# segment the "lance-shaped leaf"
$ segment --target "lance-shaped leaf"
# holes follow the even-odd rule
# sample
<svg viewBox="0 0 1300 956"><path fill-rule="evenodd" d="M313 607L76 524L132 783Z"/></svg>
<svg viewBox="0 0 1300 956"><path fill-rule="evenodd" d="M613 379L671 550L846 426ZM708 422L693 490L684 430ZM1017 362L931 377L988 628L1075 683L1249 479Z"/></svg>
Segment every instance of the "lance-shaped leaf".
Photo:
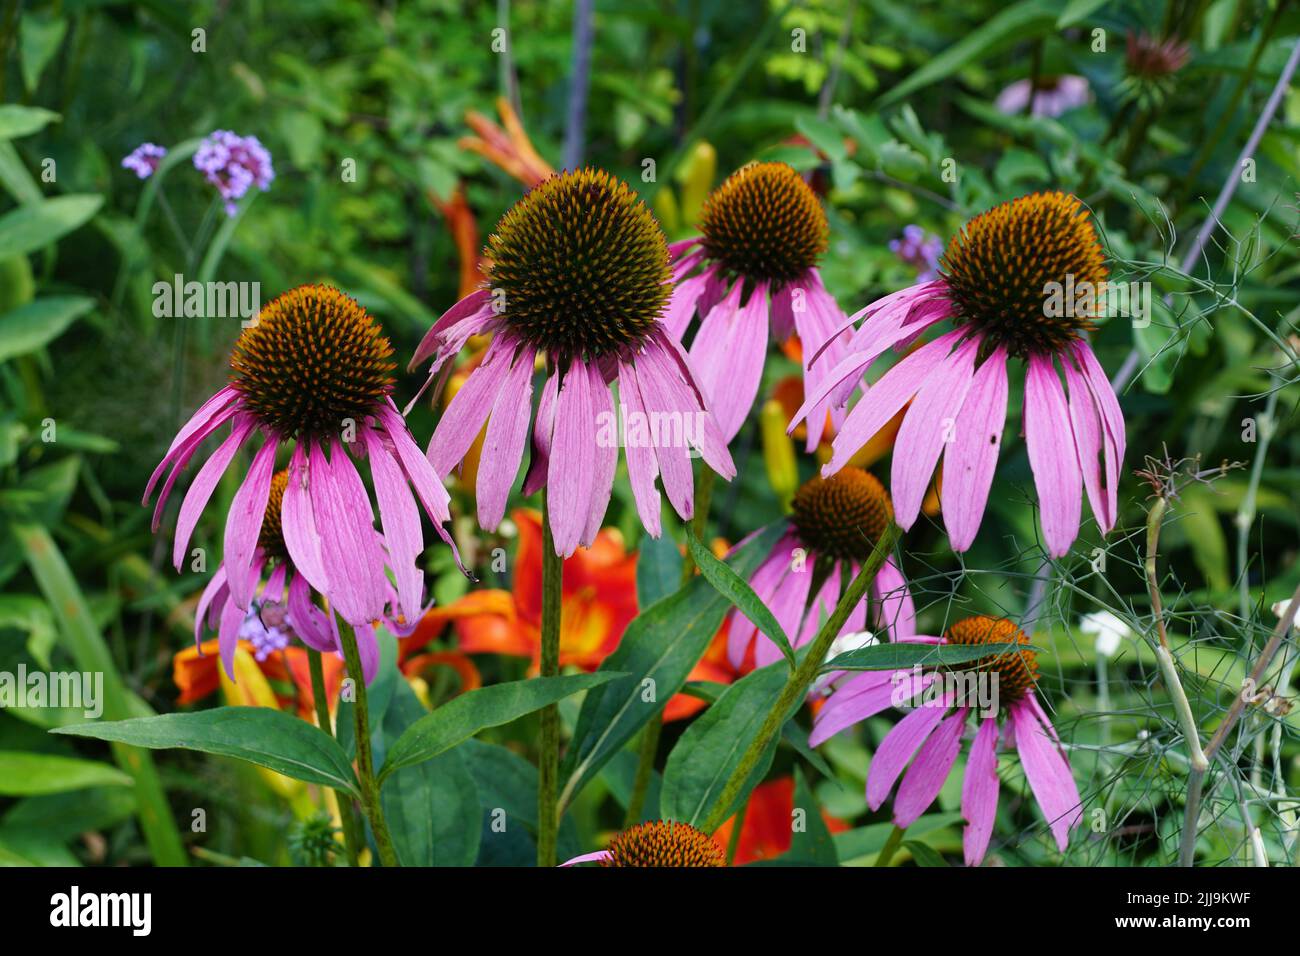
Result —
<svg viewBox="0 0 1300 956"><path fill-rule="evenodd" d="M616 671L600 673L538 678L494 685L460 695L414 723L389 748L387 758L378 776L381 783L391 774L400 769L432 758L487 728L505 724L581 691L597 686L622 675Z"/></svg>
<svg viewBox="0 0 1300 956"><path fill-rule="evenodd" d="M822 666L821 672L906 670L915 666L932 667L965 664L985 658L1009 655L1032 650L1030 645L1015 643L1004 643L973 645L946 644L941 645L901 642L870 645L840 654Z"/></svg>
<svg viewBox="0 0 1300 956"><path fill-rule="evenodd" d="M698 568L707 581L734 606L740 610L764 634L774 641L792 668L796 665L793 648L783 629L770 610L745 580L723 562L718 559L688 530L688 546Z"/></svg>
<svg viewBox="0 0 1300 956"><path fill-rule="evenodd" d="M51 732L123 743L150 749L186 749L241 759L297 779L359 794L356 780L347 757L334 739L317 728L286 713L263 707L232 706L192 713L182 713L57 728Z"/></svg>

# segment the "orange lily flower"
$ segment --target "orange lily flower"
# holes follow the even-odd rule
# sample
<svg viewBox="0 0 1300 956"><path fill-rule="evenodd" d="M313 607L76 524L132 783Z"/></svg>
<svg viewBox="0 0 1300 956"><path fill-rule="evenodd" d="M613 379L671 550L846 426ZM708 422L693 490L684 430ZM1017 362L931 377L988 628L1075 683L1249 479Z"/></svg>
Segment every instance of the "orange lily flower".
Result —
<svg viewBox="0 0 1300 956"><path fill-rule="evenodd" d="M733 865L740 866L757 861L773 859L789 851L793 841L792 819L794 796L794 777L784 777L765 782L754 789L750 797L738 842ZM728 846L735 824L735 816L723 823L713 837L721 846ZM850 825L822 810L822 817L831 833L844 832Z"/></svg>
<svg viewBox="0 0 1300 956"><path fill-rule="evenodd" d="M489 589L474 591L444 607L432 607L409 637L402 639L400 653L403 661L433 640L451 623L460 654L492 653L531 658L535 670L540 657L542 534L540 515L534 510L518 509L511 514L518 531L512 591ZM628 553L618 530L602 529L591 548L581 548L564 562L560 635L560 664L593 672L618 645L625 630L638 611L636 595L636 552ZM727 664L725 635L719 635L688 678L730 683L736 677ZM705 702L679 693L665 707L664 720L680 719L701 709Z"/></svg>
<svg viewBox="0 0 1300 956"><path fill-rule="evenodd" d="M177 704L192 704L216 692L220 687L220 659L217 639L212 639L197 647L189 646L173 655L173 680L181 692ZM315 723L314 702L307 651L300 647L290 647L270 655L263 661L257 663L257 667L268 680L292 685L297 692L292 695L275 694L281 710L296 702L299 717ZM336 655L324 654L322 659L327 697L336 701L343 676L344 664ZM251 643L241 640L237 646L253 659L254 649Z"/></svg>
<svg viewBox="0 0 1300 956"><path fill-rule="evenodd" d="M479 154L528 187L534 186L554 173L554 169L537 153L510 103L502 96L495 102L502 122L500 127L485 115L471 110L465 116L466 122L477 135L463 137L457 142L460 148Z"/></svg>

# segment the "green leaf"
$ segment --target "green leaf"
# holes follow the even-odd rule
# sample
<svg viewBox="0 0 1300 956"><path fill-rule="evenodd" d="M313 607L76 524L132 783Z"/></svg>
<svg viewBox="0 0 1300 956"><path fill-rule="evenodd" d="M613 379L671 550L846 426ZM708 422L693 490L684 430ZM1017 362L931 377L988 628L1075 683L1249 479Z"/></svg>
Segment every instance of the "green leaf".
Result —
<svg viewBox="0 0 1300 956"><path fill-rule="evenodd" d="M987 657L1016 653L1033 649L1030 645L1011 643L975 645L940 645L903 642L878 644L852 650L837 656L823 665L820 672L905 670L917 666L953 665L967 663Z"/></svg>
<svg viewBox="0 0 1300 956"><path fill-rule="evenodd" d="M51 296L35 300L0 316L0 362L42 348L62 333L71 323L94 308L94 300L84 296Z"/></svg>
<svg viewBox="0 0 1300 956"><path fill-rule="evenodd" d="M637 560L636 580L638 604L639 608L647 608L659 600L670 595L680 588L682 573L682 557L677 545L670 535L664 533L658 538L653 538L648 535L643 536Z"/></svg>
<svg viewBox="0 0 1300 956"><path fill-rule="evenodd" d="M597 686L622 675L616 672L599 673L529 679L490 686L458 696L411 725L391 747L379 775L381 784L397 770L433 758L487 728L505 724L579 692Z"/></svg>
<svg viewBox="0 0 1300 956"><path fill-rule="evenodd" d="M696 577L684 588L643 610L629 625L615 650L604 660L599 671L622 671L625 675L594 690L584 700L574 733L574 742L566 756L562 774L566 780L561 802L566 805L599 771L685 684L688 674L708 648L729 606L727 601L702 577ZM779 520L747 541L727 563L742 578L750 575L784 532L785 523Z"/></svg>
<svg viewBox="0 0 1300 956"><path fill-rule="evenodd" d="M472 866L477 856L481 834L481 813L476 784L458 747L415 766L407 767L395 773L384 787L381 797L386 819L399 860L403 866ZM402 679L397 684L383 721L383 738L388 745L400 738L404 730L428 714L406 682ZM383 751L377 751L374 759L383 760Z"/></svg>
<svg viewBox="0 0 1300 956"><path fill-rule="evenodd" d="M802 826L794 829L790 851L786 854L791 860L815 866L834 867L840 864L832 835L823 817L821 807L805 781L801 771L797 767L794 772L793 810L803 812Z"/></svg>
<svg viewBox="0 0 1300 956"><path fill-rule="evenodd" d="M781 651L792 669L795 665L795 656L789 640L783 629L770 610L743 578L716 557L688 530L687 541L692 556L705 579L734 606L743 612L748 619L756 625L763 634L771 638Z"/></svg>
<svg viewBox="0 0 1300 956"><path fill-rule="evenodd" d="M47 109L10 104L0 105L0 141L23 137L39 131L51 122L60 119L60 115Z"/></svg>
<svg viewBox="0 0 1300 956"><path fill-rule="evenodd" d="M37 88L41 74L62 43L67 27L67 20L34 14L24 14L21 19L19 37L23 82L28 93L33 93Z"/></svg>
<svg viewBox="0 0 1300 956"><path fill-rule="evenodd" d="M659 810L663 818L696 825L708 815L726 783L779 697L789 675L781 664L773 664L750 673L726 689L717 701L689 726L669 755L664 771ZM722 820L735 812L766 773L774 756L777 742L775 737L765 755L755 766L745 785L723 815Z"/></svg>
<svg viewBox="0 0 1300 956"><path fill-rule="evenodd" d="M801 133L832 162L842 161L847 155L843 134L834 124L812 115L800 115L795 122L796 129Z"/></svg>
<svg viewBox="0 0 1300 956"><path fill-rule="evenodd" d="M996 53L1025 38L1044 35L1053 28L1057 16L1055 3L1048 0L1022 0L1003 9L939 54L927 59L924 65L878 100L878 109L896 103L918 90L949 77L979 59Z"/></svg>
<svg viewBox="0 0 1300 956"><path fill-rule="evenodd" d="M241 759L297 779L358 794L357 782L347 757L334 739L316 727L286 713L263 707L232 706L191 713L178 713L119 721L58 728L50 732L124 743L149 749L185 749Z"/></svg>
<svg viewBox="0 0 1300 956"><path fill-rule="evenodd" d="M918 866L926 868L945 867L949 866L942 855L925 843L915 840L904 840L900 847L908 851Z"/></svg>
<svg viewBox="0 0 1300 956"><path fill-rule="evenodd" d="M1062 30L1080 22L1104 6L1110 0L1069 0L1056 22L1056 28Z"/></svg>
<svg viewBox="0 0 1300 956"><path fill-rule="evenodd" d="M46 246L83 225L96 213L102 204L103 198L97 195L68 195L22 206L0 217L0 258L28 253Z"/></svg>
<svg viewBox="0 0 1300 956"><path fill-rule="evenodd" d="M22 752L0 751L0 795L9 797L43 795L107 785L130 786L133 778L113 766L99 762L53 755Z"/></svg>

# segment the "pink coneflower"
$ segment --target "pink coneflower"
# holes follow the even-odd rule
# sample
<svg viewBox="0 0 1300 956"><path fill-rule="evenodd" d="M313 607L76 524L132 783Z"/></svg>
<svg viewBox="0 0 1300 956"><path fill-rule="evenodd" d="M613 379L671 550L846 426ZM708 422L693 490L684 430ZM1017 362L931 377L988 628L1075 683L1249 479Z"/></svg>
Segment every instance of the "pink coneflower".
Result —
<svg viewBox="0 0 1300 956"><path fill-rule="evenodd" d="M864 672L842 680L815 718L809 743L813 746L893 705L912 701L915 707L887 734L872 758L866 782L866 801L873 811L881 807L901 777L894 803L894 823L905 828L921 816L937 796L956 760L969 717L975 717L977 728L970 748L962 791L962 811L967 824L963 837L965 863L972 866L981 863L990 841L998 800L997 745L1000 732L1004 747L1016 747L1031 790L1062 853L1068 844L1069 831L1082 820L1081 800L1058 735L1034 693L1038 672L1036 653L1029 649L991 656L946 672L888 671ZM935 644L1029 644L1029 640L1010 620L976 616L954 622L944 637L912 636L902 640ZM996 713L982 712L971 687L982 680L997 691ZM956 675L964 680L943 681Z"/></svg>
<svg viewBox="0 0 1300 956"><path fill-rule="evenodd" d="M499 222L484 251L491 264L487 287L459 301L428 331L412 362L412 368L432 357L431 379L474 334L495 334L481 364L471 372L441 417L427 453L438 475L448 475L463 459L486 421L487 431L477 472L477 505L480 526L492 531L501 521L528 435L536 358L543 353L548 361L533 431L533 455L522 490L528 495L545 486L556 553L566 557L595 539L610 499L620 443L624 445L632 491L644 526L654 536L661 534L658 476L674 509L684 520L693 516L692 448L715 471L729 480L735 468L684 352L663 326L661 316L670 292L667 242L650 212L625 183L602 171L586 169L552 176L529 191ZM609 387L617 381L619 404L616 410Z"/></svg>
<svg viewBox="0 0 1300 956"><path fill-rule="evenodd" d="M1028 106L1032 115L1056 118L1070 110L1086 105L1090 97L1090 85L1084 77L1076 75L1041 76L1036 83L1028 79L1015 81L1002 90L995 101L995 108L1004 114L1014 115L1023 114ZM1034 101L1030 108L1030 95Z"/></svg>
<svg viewBox="0 0 1300 956"><path fill-rule="evenodd" d="M587 862L598 862L603 868L709 868L726 866L726 857L723 848L706 833L688 824L674 821L646 821L623 830L612 839L607 849L577 856L559 865L566 867Z"/></svg>
<svg viewBox="0 0 1300 956"><path fill-rule="evenodd" d="M867 368L891 346L906 346L935 324L951 320L954 328L911 352L865 391L834 439L832 456L822 474L833 474L909 403L893 450L891 488L899 526L912 527L939 459L943 455L941 505L952 549L967 551L980 527L998 456L1007 409L1007 363L1012 357L1027 364L1023 424L1028 454L1040 501L1043 533L1049 555L1064 555L1079 533L1082 483L1103 533L1116 523L1118 478L1125 449L1124 419L1113 391L1085 336L1105 297L1107 268L1094 226L1077 197L1054 191L1022 197L972 219L951 241L942 259L942 277L886 296L852 317L867 316L843 358L795 415L791 429L830 396L845 401ZM1068 388L1068 399L1057 369L1058 362Z"/></svg>
<svg viewBox="0 0 1300 956"><path fill-rule="evenodd" d="M850 581L870 555L894 516L888 494L875 476L851 465L829 478L815 477L799 488L793 499L790 526L752 576L751 587L772 613L796 648L811 641L840 598L843 566L847 563ZM903 577L891 556L886 558L871 585L875 626L888 628L895 639L915 632L915 610ZM764 667L782 657L778 646L737 609L730 612L728 622L728 656L733 667L740 669L746 662L752 647L754 667ZM867 626L867 601L854 608L841 631L841 636L863 632Z"/></svg>
<svg viewBox="0 0 1300 956"><path fill-rule="evenodd" d="M675 339L682 339L696 313L702 319L690 346L690 355L728 443L740 430L759 390L770 334L783 341L796 332L806 355L821 351L829 361L805 372L805 393L815 392L824 374L842 355L849 336L837 335L845 316L823 285L816 263L827 248L829 228L821 201L795 170L781 162L760 162L740 168L707 197L701 215L700 236L672 244L674 291L664 323ZM815 449L824 430L829 401L808 421L807 450ZM840 412L835 409L833 421L838 425Z"/></svg>
<svg viewBox="0 0 1300 956"><path fill-rule="evenodd" d="M241 608L233 599L224 562L217 570L200 597L195 614L195 638L201 654L203 626L218 633L220 655L227 674L235 678L233 663L238 640L248 640L253 646L256 659L260 661L288 646L294 635L315 650L342 654L336 622L317 605L313 588L304 575L296 570L284 539L282 517L289 472L284 469L274 475L252 565L253 593L248 608ZM400 637L412 633L420 618L407 618L400 612L400 601L394 588L386 582L386 604L380 620L389 631ZM375 675L379 652L372 621L355 625L365 678L369 683ZM384 548L382 536L372 530L377 546Z"/></svg>
<svg viewBox="0 0 1300 956"><path fill-rule="evenodd" d="M169 494L181 472L205 440L229 424L231 432L199 470L180 508L173 550L173 562L179 570L199 516L239 449L257 433L264 438L231 504L225 527L223 569L231 605L242 612L249 608L260 580L259 552L279 447L293 443L281 509L281 533L287 558L296 573L290 582L289 607L293 612L295 582L328 598L332 607L358 632L363 656L373 652L373 623L386 619L392 587L384 569L392 569L401 616L417 622L422 611L423 573L415 563L424 548L417 496L443 540L452 543L442 524L449 519L449 496L408 430L390 395L394 383L392 350L378 325L354 299L328 286L309 285L290 290L263 307L254 323L243 330L231 355L233 378L184 425L150 479L144 495L146 503L164 472L168 472L153 516L156 530ZM383 536L377 535L369 496L352 456L367 458L376 493Z"/></svg>
<svg viewBox="0 0 1300 956"><path fill-rule="evenodd" d="M121 163L123 167L135 173L139 179L147 179L156 171L161 161L167 155L167 151L164 147L147 142L140 145L124 158Z"/></svg>

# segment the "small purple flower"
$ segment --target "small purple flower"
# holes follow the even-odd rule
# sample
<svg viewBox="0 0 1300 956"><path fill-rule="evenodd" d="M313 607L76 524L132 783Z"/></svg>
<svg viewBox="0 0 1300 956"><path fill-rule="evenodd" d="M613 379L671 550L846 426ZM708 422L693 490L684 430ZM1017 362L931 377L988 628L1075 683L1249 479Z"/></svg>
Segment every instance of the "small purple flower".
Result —
<svg viewBox="0 0 1300 956"><path fill-rule="evenodd" d="M264 602L260 609L255 605L251 606L239 630L239 637L250 642L253 646L256 660L260 662L289 645L291 636L288 626L287 616L283 607L273 602Z"/></svg>
<svg viewBox="0 0 1300 956"><path fill-rule="evenodd" d="M919 225L909 225L904 228L902 238L890 240L889 247L902 262L918 270L918 282L930 282L938 277L937 269L939 258L945 249L941 239L924 231Z"/></svg>
<svg viewBox="0 0 1300 956"><path fill-rule="evenodd" d="M147 142L140 145L122 160L121 166L135 173L139 179L147 179L156 171L162 159L167 153L166 148Z"/></svg>
<svg viewBox="0 0 1300 956"><path fill-rule="evenodd" d="M237 202L254 184L263 191L267 190L274 177L271 155L255 136L241 137L228 130L217 130L210 134L201 144L194 157L194 165L218 191L225 202L225 210L228 216L235 215Z"/></svg>
<svg viewBox="0 0 1300 956"><path fill-rule="evenodd" d="M1040 77L1037 84L1028 79L1015 81L1001 91L995 101L995 108L1005 115L1016 115L1024 113L1033 97L1033 104L1029 111L1035 116L1058 117L1067 111L1087 105L1090 98L1090 85L1084 77L1075 75L1059 75L1061 76Z"/></svg>

